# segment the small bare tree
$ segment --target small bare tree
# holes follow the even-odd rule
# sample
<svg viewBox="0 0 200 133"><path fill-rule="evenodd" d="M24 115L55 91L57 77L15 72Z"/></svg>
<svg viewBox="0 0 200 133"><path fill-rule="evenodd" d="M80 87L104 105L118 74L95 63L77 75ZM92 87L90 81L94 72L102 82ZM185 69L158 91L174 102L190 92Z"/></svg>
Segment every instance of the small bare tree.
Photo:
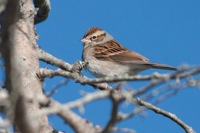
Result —
<svg viewBox="0 0 200 133"><path fill-rule="evenodd" d="M178 71L171 74L166 74L162 75L158 74L143 76L135 75L137 76L112 77L91 79L85 76L80 73L86 62L81 62L81 61L71 64L59 59L39 48L36 43L37 35L34 26L47 18L50 10L50 4L49 0L34 0L34 5L31 0L0 0L1 21L1 42L0 47L4 63L2 67L5 71L6 78L5 81L5 86L0 89L0 99L1 111L8 117L4 120L0 120L1 132L10 132L9 126L13 126L15 132L30 133L57 133L61 131L54 130L48 123L48 115L52 114L56 114L62 118L68 125L72 127L75 132L80 133L99 133L97 132L107 133L117 131L132 133L136 132L132 129L122 128L117 128L115 125L120 122L130 118L138 114L147 109L154 111L154 112L170 119L185 130L188 133L196 133L193 129L174 114L157 107L155 105L175 94L184 88L195 86L200 86L200 82L199 78L187 78L200 73L200 67L180 67ZM45 78L48 77L52 78L56 76L61 76L67 79L71 79L83 85L87 84L95 88L101 90L96 92L87 94L80 99L63 104L53 99L51 96L60 86L55 87L49 94L44 94L42 88L42 84ZM94 125L93 123L73 112L72 109L82 107L86 104L94 101L98 99L104 99L109 98L112 102L112 110L110 118L105 127ZM102 83L106 82L110 83L118 81L149 81L149 84L136 90L127 90L123 89L123 86L111 87ZM120 104L127 101L137 107L128 114L120 113L119 106ZM39 67L39 60L58 67L57 71ZM161 84L166 86L164 87L158 88ZM66 84L68 82L62 82L60 85ZM155 96L155 88L157 87Z"/></svg>

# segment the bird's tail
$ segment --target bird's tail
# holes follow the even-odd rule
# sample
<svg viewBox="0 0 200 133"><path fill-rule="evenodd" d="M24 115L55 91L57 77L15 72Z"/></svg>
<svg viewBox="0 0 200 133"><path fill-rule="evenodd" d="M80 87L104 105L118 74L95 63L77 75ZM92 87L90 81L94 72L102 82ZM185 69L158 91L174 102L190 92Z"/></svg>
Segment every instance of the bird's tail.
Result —
<svg viewBox="0 0 200 133"><path fill-rule="evenodd" d="M145 65L148 65L153 68L160 69L171 70L175 70L176 72L177 68L167 65L163 64L151 63L149 63Z"/></svg>

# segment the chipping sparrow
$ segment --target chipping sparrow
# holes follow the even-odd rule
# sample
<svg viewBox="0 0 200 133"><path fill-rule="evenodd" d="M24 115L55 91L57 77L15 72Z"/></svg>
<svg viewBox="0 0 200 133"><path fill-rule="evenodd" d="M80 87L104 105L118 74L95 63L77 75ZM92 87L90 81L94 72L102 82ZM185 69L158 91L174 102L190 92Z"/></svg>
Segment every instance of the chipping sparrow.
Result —
<svg viewBox="0 0 200 133"><path fill-rule="evenodd" d="M87 61L86 69L90 71L93 75L97 77L116 76L131 75L135 75L139 72L147 69L152 68L171 70L176 70L176 68L164 64L160 64L148 62L147 58L135 52L129 50L124 47L117 42L110 34L103 30L97 27L92 27L86 32L82 40L81 40L84 44L84 46L82 56L83 61Z"/></svg>

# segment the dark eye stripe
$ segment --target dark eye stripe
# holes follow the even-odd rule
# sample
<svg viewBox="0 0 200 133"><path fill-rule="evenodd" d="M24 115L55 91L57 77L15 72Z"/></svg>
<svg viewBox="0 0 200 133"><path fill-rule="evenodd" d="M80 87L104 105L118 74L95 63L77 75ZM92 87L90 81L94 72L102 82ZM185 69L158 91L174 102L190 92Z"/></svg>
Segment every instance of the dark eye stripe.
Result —
<svg viewBox="0 0 200 133"><path fill-rule="evenodd" d="M90 37L90 40L94 40L98 38L98 37L105 36L107 34L105 33L102 34L97 36L94 36Z"/></svg>

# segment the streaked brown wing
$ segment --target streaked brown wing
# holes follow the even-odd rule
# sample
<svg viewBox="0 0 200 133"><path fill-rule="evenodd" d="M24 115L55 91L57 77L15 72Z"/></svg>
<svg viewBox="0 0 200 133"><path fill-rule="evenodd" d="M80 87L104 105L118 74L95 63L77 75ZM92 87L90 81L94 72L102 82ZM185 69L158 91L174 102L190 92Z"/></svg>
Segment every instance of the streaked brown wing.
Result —
<svg viewBox="0 0 200 133"><path fill-rule="evenodd" d="M107 61L112 61L121 64L131 63L138 62L147 62L148 60L147 58L135 52L129 50L125 48L121 45L116 42L115 40L111 40L104 44L96 45L95 48L94 55L97 59Z"/></svg>

